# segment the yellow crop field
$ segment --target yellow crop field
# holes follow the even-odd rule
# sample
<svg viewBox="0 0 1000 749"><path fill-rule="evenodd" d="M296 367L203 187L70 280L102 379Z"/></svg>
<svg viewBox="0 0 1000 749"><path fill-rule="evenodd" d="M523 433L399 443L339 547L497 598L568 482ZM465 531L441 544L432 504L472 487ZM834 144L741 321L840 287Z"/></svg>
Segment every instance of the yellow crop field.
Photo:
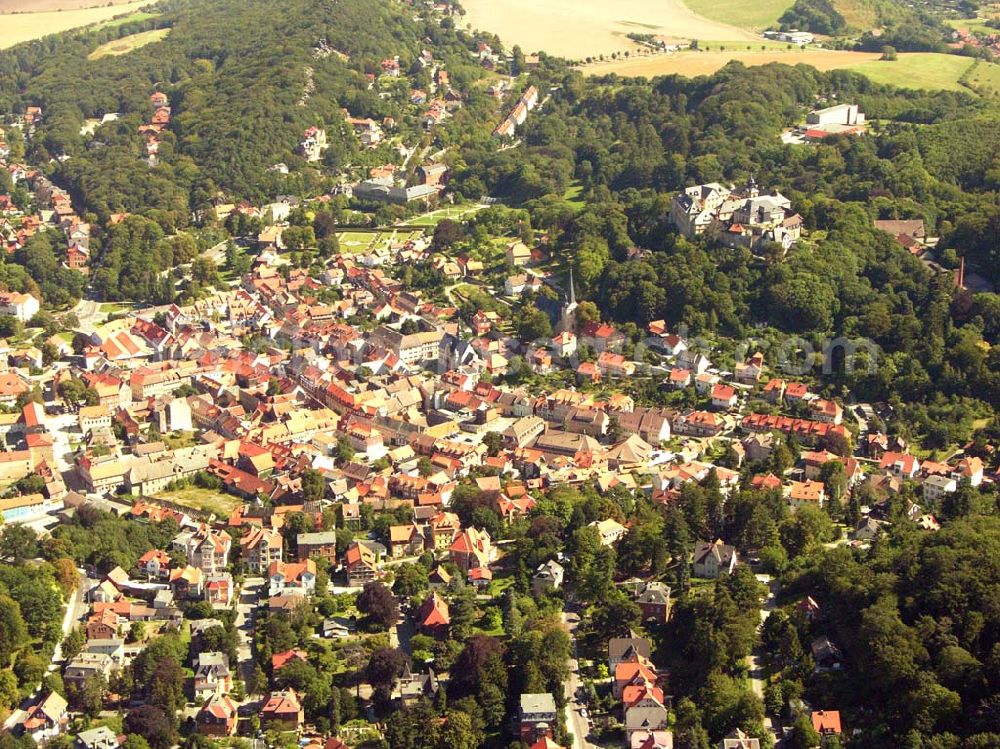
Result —
<svg viewBox="0 0 1000 749"><path fill-rule="evenodd" d="M87 8L18 13L5 13L0 16L0 48L6 48L25 42L63 31L109 20L116 16L134 11L149 4L149 0L140 0L126 4ZM0 6L4 10L17 10L4 6Z"/></svg>
<svg viewBox="0 0 1000 749"><path fill-rule="evenodd" d="M517 44L527 53L541 51L575 60L637 49L637 45L626 37L628 33L652 34L678 40L701 39L721 39L751 42L759 40L758 36L742 28L698 15L680 0L621 0L615 3L604 0L462 0L467 13L464 22L475 28L494 32L509 46Z"/></svg>
<svg viewBox="0 0 1000 749"><path fill-rule="evenodd" d="M587 75L604 75L612 73L632 77L651 77L674 74L692 77L712 74L732 60L737 60L748 66L763 65L774 62L791 65L806 64L821 70L829 70L847 68L878 59L880 54L872 53L814 49L797 49L781 51L772 48L762 51L757 47L748 51L745 44L726 44L726 51L714 46L708 51L683 51L671 54L661 54L588 65L582 68Z"/></svg>

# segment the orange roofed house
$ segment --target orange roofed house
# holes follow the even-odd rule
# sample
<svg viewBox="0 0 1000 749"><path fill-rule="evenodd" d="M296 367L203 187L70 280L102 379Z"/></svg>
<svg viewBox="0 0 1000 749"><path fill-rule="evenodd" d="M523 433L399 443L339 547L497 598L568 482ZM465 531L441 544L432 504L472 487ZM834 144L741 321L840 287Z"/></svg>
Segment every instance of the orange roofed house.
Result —
<svg viewBox="0 0 1000 749"><path fill-rule="evenodd" d="M473 527L465 530L458 534L449 548L450 560L463 572L467 574L470 570L480 567L486 567L496 559L497 553L489 535L485 530L481 531Z"/></svg>
<svg viewBox="0 0 1000 749"><path fill-rule="evenodd" d="M448 605L436 592L432 592L423 602L417 614L417 621L422 632L431 636L445 633L450 625L450 613Z"/></svg>
<svg viewBox="0 0 1000 749"><path fill-rule="evenodd" d="M57 735L66 725L68 720L66 699L55 692L50 692L46 697L36 704L29 708L22 725L24 732L38 743L49 739Z"/></svg>
<svg viewBox="0 0 1000 749"><path fill-rule="evenodd" d="M274 596L292 593L310 594L314 591L317 571L315 562L310 558L302 562L288 563L277 561L272 562L268 568L269 596Z"/></svg>
<svg viewBox="0 0 1000 749"><path fill-rule="evenodd" d="M345 565L349 587L358 587L375 580L379 574L379 556L372 548L365 544L355 541L350 545L345 553Z"/></svg>
<svg viewBox="0 0 1000 749"><path fill-rule="evenodd" d="M272 668L272 673L277 672L285 666L294 661L308 662L308 654L304 651L300 649L293 649L278 653L273 654L271 658Z"/></svg>
<svg viewBox="0 0 1000 749"><path fill-rule="evenodd" d="M196 717L197 730L199 734L211 736L230 736L235 734L238 723L236 705L228 695L216 694L209 698L199 711Z"/></svg>
<svg viewBox="0 0 1000 749"><path fill-rule="evenodd" d="M282 557L283 539L280 533L275 530L262 528L258 526L252 526L240 540L241 553L243 561L253 570L258 573L267 570L273 562L280 562Z"/></svg>
<svg viewBox="0 0 1000 749"><path fill-rule="evenodd" d="M639 657L616 665L614 673L613 694L616 699L622 699L627 687L639 685L650 686L655 685L657 678L657 674L650 663Z"/></svg>
<svg viewBox="0 0 1000 749"><path fill-rule="evenodd" d="M297 730L303 723L303 711L297 695L294 689L287 690L272 692L261 709L260 717L261 725L269 729L286 730Z"/></svg>
<svg viewBox="0 0 1000 749"><path fill-rule="evenodd" d="M841 719L839 711L829 711L821 710L812 712L811 719L814 730L819 733L824 742L831 736L840 736L842 732Z"/></svg>

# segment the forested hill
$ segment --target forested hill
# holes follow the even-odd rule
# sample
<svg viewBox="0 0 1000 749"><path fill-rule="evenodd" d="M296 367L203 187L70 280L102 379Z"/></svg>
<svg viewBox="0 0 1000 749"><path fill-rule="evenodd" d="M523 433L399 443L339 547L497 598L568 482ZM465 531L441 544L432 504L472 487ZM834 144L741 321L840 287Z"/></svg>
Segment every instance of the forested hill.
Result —
<svg viewBox="0 0 1000 749"><path fill-rule="evenodd" d="M907 51L945 51L945 40L950 31L937 15L924 8L889 0L797 0L780 18L780 26L785 29L800 29L837 37L857 36L857 48L878 52L885 44Z"/></svg>
<svg viewBox="0 0 1000 749"><path fill-rule="evenodd" d="M80 203L96 213L161 210L173 214L178 222L222 188L234 198L262 199L280 192L295 192L295 167L303 165L295 150L305 129L313 124L328 128L331 144L327 162L332 166L351 156L351 139L336 137L343 127L342 106L358 117L397 117L401 129L418 123L368 89L366 74L377 72L383 59L399 57L403 71L409 71L424 48L446 64L457 89L481 74L469 53L472 40L438 21L418 21L413 8L402 3L345 0L175 0L162 4L156 17L116 28L59 35L0 54L0 113L20 113L28 106L42 106L46 117L28 155L32 164L67 156L56 177L70 185ZM137 129L152 113L148 96L159 87L169 95L174 115L169 130L161 140L160 168L151 171L139 157L144 144ZM123 36L154 27L171 27L165 40L122 55L90 60L86 56L111 36ZM79 134L84 120L111 112L121 113L121 119L101 128L93 138ZM291 185L266 171L280 160L289 164L293 173ZM467 116L476 116L475 98Z"/></svg>

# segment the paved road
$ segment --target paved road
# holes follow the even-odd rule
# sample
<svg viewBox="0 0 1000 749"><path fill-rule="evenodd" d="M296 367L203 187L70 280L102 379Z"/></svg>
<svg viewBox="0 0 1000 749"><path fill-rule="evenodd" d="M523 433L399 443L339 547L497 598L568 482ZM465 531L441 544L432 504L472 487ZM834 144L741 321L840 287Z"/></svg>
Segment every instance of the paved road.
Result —
<svg viewBox="0 0 1000 749"><path fill-rule="evenodd" d="M248 577L244 581L236 607L235 625L237 629L239 642L237 647L238 667L244 684L248 683L248 677L252 674L254 666L252 647L253 631L254 623L252 613L257 604L260 593L265 583L265 579L261 577Z"/></svg>
<svg viewBox="0 0 1000 749"><path fill-rule="evenodd" d="M571 639L571 656L568 664L570 672L565 685L566 707L566 721L567 729L572 733L572 742L571 749L581 749L600 748L586 740L590 732L588 721L581 715L580 710L586 703L580 700L578 695L582 693L577 656L576 630L579 624L580 619L577 613L563 611L562 620L568 631Z"/></svg>
<svg viewBox="0 0 1000 749"><path fill-rule="evenodd" d="M89 578L83 569L78 568L79 578L79 583L77 587L72 593L68 601L62 624L62 638L55 647L51 663L47 669L51 672L59 669L59 663L63 660L62 649L62 639L66 638L81 620L87 611L88 607L83 597L84 593L100 581Z"/></svg>
<svg viewBox="0 0 1000 749"><path fill-rule="evenodd" d="M73 454L71 446L71 434L77 439L81 439L82 435L78 428L78 414L69 413L46 417L46 426L53 438L53 455L56 469L62 473L65 481L67 472L75 471L73 460Z"/></svg>
<svg viewBox="0 0 1000 749"><path fill-rule="evenodd" d="M763 650L759 645L747 658L752 691L762 700L764 696L764 681L766 674L763 662ZM760 609L761 627L776 607L775 595L779 584L773 580L770 575L760 574L756 576L757 580L767 586L768 591ZM764 716L764 726L774 735L776 744L781 738L780 729L774 725L770 716Z"/></svg>

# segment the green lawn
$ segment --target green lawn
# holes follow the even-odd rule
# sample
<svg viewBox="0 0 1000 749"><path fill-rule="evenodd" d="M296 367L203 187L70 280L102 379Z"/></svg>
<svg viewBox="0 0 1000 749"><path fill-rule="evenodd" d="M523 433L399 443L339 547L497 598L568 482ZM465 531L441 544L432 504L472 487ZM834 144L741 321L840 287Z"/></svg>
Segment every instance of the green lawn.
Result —
<svg viewBox="0 0 1000 749"><path fill-rule="evenodd" d="M583 186L579 182L575 181L566 191L563 198L576 209L579 210L583 208L585 204L581 196L583 192Z"/></svg>
<svg viewBox="0 0 1000 749"><path fill-rule="evenodd" d="M350 231L342 232L337 235L342 253L363 253L375 247L383 246L390 242L403 242L420 238L424 233L423 229L415 230L397 230L388 229L378 232L354 232Z"/></svg>
<svg viewBox="0 0 1000 749"><path fill-rule="evenodd" d="M513 575L505 574L503 576L495 577L490 583L487 594L496 599L502 596L506 589L512 586L515 581Z"/></svg>
<svg viewBox="0 0 1000 749"><path fill-rule="evenodd" d="M850 69L861 73L876 83L887 84L903 88L937 90L968 91L968 89L960 84L959 80L974 62L970 58L953 55L934 53L914 53L901 55L897 61L874 61L862 63Z"/></svg>
<svg viewBox="0 0 1000 749"><path fill-rule="evenodd" d="M197 442L195 438L195 432L191 431L183 431L162 435L162 440L168 448L173 450L186 448L194 446Z"/></svg>
<svg viewBox="0 0 1000 749"><path fill-rule="evenodd" d="M710 19L753 30L762 30L774 24L781 15L793 4L792 0L762 0L753 4L745 0L684 0L686 5L696 13Z"/></svg>
<svg viewBox="0 0 1000 749"><path fill-rule="evenodd" d="M452 293L464 299L468 299L471 294L477 292L477 291L485 293L482 287L467 283L460 283L453 288Z"/></svg>
<svg viewBox="0 0 1000 749"><path fill-rule="evenodd" d="M344 232L338 235L338 239L341 251L345 253L362 253L369 249L378 235L370 232Z"/></svg>
<svg viewBox="0 0 1000 749"><path fill-rule="evenodd" d="M470 205L460 206L448 207L429 212L413 218L404 223L410 226L435 226L443 220L448 219L459 221L464 219L483 208L483 206L478 205L468 206Z"/></svg>
<svg viewBox="0 0 1000 749"><path fill-rule="evenodd" d="M102 303L100 306L100 312L108 315L115 314L127 313L132 307L126 304L112 303Z"/></svg>
<svg viewBox="0 0 1000 749"><path fill-rule="evenodd" d="M981 96L994 99L1000 99L1000 64L979 61L969 68L964 82Z"/></svg>

